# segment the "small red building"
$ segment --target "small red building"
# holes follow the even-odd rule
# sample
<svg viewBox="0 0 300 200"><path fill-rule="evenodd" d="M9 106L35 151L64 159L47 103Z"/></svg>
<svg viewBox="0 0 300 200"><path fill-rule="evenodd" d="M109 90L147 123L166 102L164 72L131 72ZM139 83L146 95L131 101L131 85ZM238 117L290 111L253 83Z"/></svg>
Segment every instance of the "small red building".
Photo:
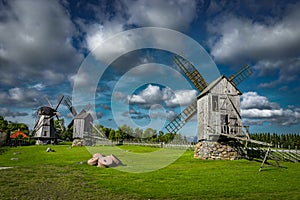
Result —
<svg viewBox="0 0 300 200"><path fill-rule="evenodd" d="M10 136L11 139L15 139L20 137L21 135L21 138L28 138L28 136L26 134L21 131L20 130L19 128L18 131L14 133L11 135Z"/></svg>

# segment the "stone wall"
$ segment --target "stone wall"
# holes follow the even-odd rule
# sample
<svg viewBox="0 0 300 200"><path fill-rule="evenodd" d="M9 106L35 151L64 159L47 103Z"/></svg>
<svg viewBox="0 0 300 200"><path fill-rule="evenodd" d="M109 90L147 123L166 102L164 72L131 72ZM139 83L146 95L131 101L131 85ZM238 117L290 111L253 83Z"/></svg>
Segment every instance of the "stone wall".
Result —
<svg viewBox="0 0 300 200"><path fill-rule="evenodd" d="M243 151L241 145L234 142L217 142L203 141L197 143L195 149L194 154L194 158L200 159L217 160L234 160L242 158L243 154Z"/></svg>

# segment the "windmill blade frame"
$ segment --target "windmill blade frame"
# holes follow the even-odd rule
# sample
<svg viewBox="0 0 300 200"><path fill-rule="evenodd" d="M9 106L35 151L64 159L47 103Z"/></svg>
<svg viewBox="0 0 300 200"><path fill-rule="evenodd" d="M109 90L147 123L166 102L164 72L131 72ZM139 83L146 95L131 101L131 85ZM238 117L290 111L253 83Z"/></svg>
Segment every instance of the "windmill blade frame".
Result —
<svg viewBox="0 0 300 200"><path fill-rule="evenodd" d="M192 63L182 57L176 55L175 57L174 55L174 61L176 65L180 68L185 75L192 83L198 90L200 92L204 90L208 87L208 83L207 82L195 67ZM171 121L165 126L166 130L172 133L176 133L194 116L197 111L197 99L195 99L191 104L191 105L187 107Z"/></svg>
<svg viewBox="0 0 300 200"><path fill-rule="evenodd" d="M194 100L192 104L186 108L179 114L170 122L165 126L166 130L171 133L177 133L192 117L196 114L197 110L197 100Z"/></svg>
<svg viewBox="0 0 300 200"><path fill-rule="evenodd" d="M55 108L56 112L58 108L62 102L64 98L64 95L62 95L59 100L57 106Z"/></svg>
<svg viewBox="0 0 300 200"><path fill-rule="evenodd" d="M228 80L234 84L234 85L238 85L239 84L247 78L252 75L253 71L247 63L246 65L242 67L235 73L230 76L229 76Z"/></svg>
<svg viewBox="0 0 300 200"><path fill-rule="evenodd" d="M72 105L72 101L71 103L70 97L66 96L65 95L63 102L63 104L67 106L70 112L72 113L73 117L74 117L78 114L74 107Z"/></svg>
<svg viewBox="0 0 300 200"><path fill-rule="evenodd" d="M49 99L47 96L44 97L45 99L52 109L54 109L54 108Z"/></svg>
<svg viewBox="0 0 300 200"><path fill-rule="evenodd" d="M174 56L174 61L177 66L182 70L185 75L192 83L198 90L200 92L204 90L208 85L207 81L206 81L193 64L187 60L182 57L176 56Z"/></svg>

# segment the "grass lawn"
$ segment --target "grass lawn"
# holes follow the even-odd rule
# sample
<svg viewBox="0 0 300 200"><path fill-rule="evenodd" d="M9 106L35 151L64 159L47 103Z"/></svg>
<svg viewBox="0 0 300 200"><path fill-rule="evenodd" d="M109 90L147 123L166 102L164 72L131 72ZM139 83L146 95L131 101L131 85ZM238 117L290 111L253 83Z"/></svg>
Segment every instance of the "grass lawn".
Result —
<svg viewBox="0 0 300 200"><path fill-rule="evenodd" d="M119 199L300 199L299 179L300 175L300 163L294 163L280 162L283 167L280 171L277 167L263 168L262 172L258 172L260 162L243 160L231 161L214 161L193 159L193 151L185 151L176 161L166 167L147 173L129 173L119 170L126 169L130 164L117 169L109 168L99 168L87 165L86 162L94 151L98 151L114 153L116 147L97 147L93 149L82 147L71 147L67 145L50 146L57 151L46 153L47 146L34 146L0 149L0 167L6 167L13 166L14 168L0 170L0 199ZM134 153L142 155L146 152L160 152L158 148L131 146L120 146L120 151ZM126 165L130 161L116 154ZM149 157L149 163L156 162Z"/></svg>

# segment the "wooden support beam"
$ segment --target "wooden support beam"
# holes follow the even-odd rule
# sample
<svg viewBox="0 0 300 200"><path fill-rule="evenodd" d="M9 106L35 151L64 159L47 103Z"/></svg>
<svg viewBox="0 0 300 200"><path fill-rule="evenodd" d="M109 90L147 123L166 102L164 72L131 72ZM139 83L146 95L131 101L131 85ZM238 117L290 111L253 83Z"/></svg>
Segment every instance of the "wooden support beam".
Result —
<svg viewBox="0 0 300 200"><path fill-rule="evenodd" d="M260 141L254 140L252 139L239 137L235 135L227 134L219 134L230 138L231 138L239 140L247 141L253 143L262 145L272 147L270 146L274 146L272 144Z"/></svg>

